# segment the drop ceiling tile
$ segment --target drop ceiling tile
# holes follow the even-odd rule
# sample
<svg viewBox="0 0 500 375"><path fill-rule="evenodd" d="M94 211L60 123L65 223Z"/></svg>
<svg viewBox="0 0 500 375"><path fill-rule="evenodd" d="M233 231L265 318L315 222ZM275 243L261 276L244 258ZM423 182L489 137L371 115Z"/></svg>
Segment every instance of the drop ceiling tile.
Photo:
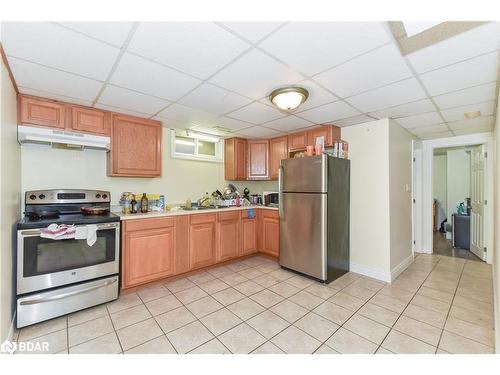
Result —
<svg viewBox="0 0 500 375"><path fill-rule="evenodd" d="M46 67L11 57L8 57L9 64L18 86L24 87L37 90L41 90L49 92L55 95L65 96L89 101L93 101L102 87L102 82L86 78Z"/></svg>
<svg viewBox="0 0 500 375"><path fill-rule="evenodd" d="M413 102L388 108L381 110L369 113L369 115L379 119L386 118L390 118L403 117L415 115L423 113L435 111L435 108L432 102L428 99L424 99Z"/></svg>
<svg viewBox="0 0 500 375"><path fill-rule="evenodd" d="M86 106L92 106L92 101L88 100L84 100L76 98L56 94L42 90L38 90L26 87L18 86L19 91L23 94L41 97L55 100L62 101L68 103L81 105Z"/></svg>
<svg viewBox="0 0 500 375"><path fill-rule="evenodd" d="M185 106L177 103L174 103L167 108L160 112L158 115L167 119L171 119L179 121L188 124L193 125L197 124L199 125L212 124L214 119L216 116L215 114Z"/></svg>
<svg viewBox="0 0 500 375"><path fill-rule="evenodd" d="M423 135L436 133L440 133L444 132L449 131L448 127L443 123L439 123L441 124L436 124L429 126L424 126L407 129L409 131L414 134L418 136Z"/></svg>
<svg viewBox="0 0 500 375"><path fill-rule="evenodd" d="M242 121L227 117L220 117L214 120L214 126L217 127L228 129L230 131L236 131L242 129L253 127L255 125L244 121Z"/></svg>
<svg viewBox="0 0 500 375"><path fill-rule="evenodd" d="M218 87L208 83L204 83L179 101L179 103L187 105L194 108L198 108L212 113L219 114L227 113L251 103L251 100L240 95Z"/></svg>
<svg viewBox="0 0 500 375"><path fill-rule="evenodd" d="M153 62L129 53L125 53L119 63L115 71L110 80L110 83L126 88L144 93L145 94L173 101L177 100L201 83L200 80Z"/></svg>
<svg viewBox="0 0 500 375"><path fill-rule="evenodd" d="M270 94L271 91L282 86L294 84L302 80L302 76L279 62L260 51L254 49L247 53L241 57L210 79L211 82L219 86L224 87L245 96L258 100Z"/></svg>
<svg viewBox="0 0 500 375"><path fill-rule="evenodd" d="M174 68L203 79L207 78L249 48L248 44L229 32L211 22L146 22L140 24L128 46L128 50Z"/></svg>
<svg viewBox="0 0 500 375"><path fill-rule="evenodd" d="M125 41L133 25L133 22L62 22L59 24L71 29L116 46L121 47Z"/></svg>
<svg viewBox="0 0 500 375"><path fill-rule="evenodd" d="M297 116L303 118L312 122L316 124L322 124L332 122L336 120L343 119L357 115L361 114L360 113L347 104L341 101L336 102L332 103L297 113Z"/></svg>
<svg viewBox="0 0 500 375"><path fill-rule="evenodd" d="M263 126L282 132L290 132L299 129L313 126L314 124L308 121L292 115L286 117L272 121L262 124Z"/></svg>
<svg viewBox="0 0 500 375"><path fill-rule="evenodd" d="M482 129L487 128L492 130L494 123L494 117L492 116L477 117L479 118L457 121L447 123L453 131L457 130L468 129Z"/></svg>
<svg viewBox="0 0 500 375"><path fill-rule="evenodd" d="M375 121L374 119L368 116L364 115L360 115L351 117L339 120L335 120L333 125L335 125L341 127L355 125L371 121Z"/></svg>
<svg viewBox="0 0 500 375"><path fill-rule="evenodd" d="M496 100L496 82L493 82L485 84L461 90L433 97L434 102L436 103L441 110L470 104Z"/></svg>
<svg viewBox="0 0 500 375"><path fill-rule="evenodd" d="M491 82L497 80L498 62L498 52L488 54L436 70L420 75L422 81L429 93L433 96L474 86Z"/></svg>
<svg viewBox="0 0 500 375"><path fill-rule="evenodd" d="M145 113L151 115L155 114L163 108L167 106L170 103L168 101L118 87L108 84L98 100L99 103L104 104L137 112Z"/></svg>
<svg viewBox="0 0 500 375"><path fill-rule="evenodd" d="M217 127L208 127L200 125L195 125L190 128L190 129L203 133L210 134L222 137L227 137L234 136L232 132L225 130L227 129L222 129L216 126Z"/></svg>
<svg viewBox="0 0 500 375"><path fill-rule="evenodd" d="M350 103L363 112L374 112L386 108L408 103L416 101L420 99L424 99L426 95L419 83L415 78L410 78L396 83L348 98L346 101Z"/></svg>
<svg viewBox="0 0 500 375"><path fill-rule="evenodd" d="M274 120L285 116L287 115L272 107L262 104L258 102L254 102L254 103L230 113L226 116L233 118L244 121L254 124L260 124Z"/></svg>
<svg viewBox="0 0 500 375"><path fill-rule="evenodd" d="M238 135L242 135L241 136L253 138L266 137L278 136L280 133L277 131L267 128L259 126L255 126L255 127L245 129L238 132Z"/></svg>
<svg viewBox="0 0 500 375"><path fill-rule="evenodd" d="M445 110L441 111L441 115L442 114L446 121L457 121L466 119L464 114L470 112L480 111L482 116L486 116L493 115L495 108L495 102L491 101L489 102L473 104L468 105Z"/></svg>
<svg viewBox="0 0 500 375"><path fill-rule="evenodd" d="M420 127L438 124L443 122L442 118L439 116L438 112L431 112L418 115L406 117L403 117L395 119L400 125L406 128L411 128Z"/></svg>
<svg viewBox="0 0 500 375"><path fill-rule="evenodd" d="M159 116L155 116L151 118L155 120L161 121L163 126L170 129L189 129L193 126L192 125L187 123L171 119L167 119L163 117Z"/></svg>
<svg viewBox="0 0 500 375"><path fill-rule="evenodd" d="M391 43L377 49L324 72L314 77L315 80L340 97L347 97L398 81L403 79L412 77L412 74L396 46Z"/></svg>
<svg viewBox="0 0 500 375"><path fill-rule="evenodd" d="M119 49L111 46L55 24L44 22L2 22L2 41L4 49L7 55L27 60L33 62L102 81L106 79L119 53Z"/></svg>
<svg viewBox="0 0 500 375"><path fill-rule="evenodd" d="M376 22L291 22L274 33L259 45L268 52L299 71L309 75L313 75L346 61L360 54L382 45L390 40L389 35L382 23Z"/></svg>
<svg viewBox="0 0 500 375"><path fill-rule="evenodd" d="M453 133L450 131L445 131L441 132L431 133L427 134L418 136L421 140L427 140L443 138L453 137Z"/></svg>
<svg viewBox="0 0 500 375"><path fill-rule="evenodd" d="M418 73L424 72L448 65L489 52L494 51L498 49L498 25L495 21L467 31L448 39L412 53L407 56L412 65Z"/></svg>
<svg viewBox="0 0 500 375"><path fill-rule="evenodd" d="M151 115L146 113L134 111L125 108L121 108L113 106L100 103L96 103L94 107L97 108L109 111L118 113L123 114L139 117L148 117Z"/></svg>
<svg viewBox="0 0 500 375"><path fill-rule="evenodd" d="M256 43L269 34L283 23L279 22L223 22L222 24L230 29L242 37L253 43Z"/></svg>
<svg viewBox="0 0 500 375"><path fill-rule="evenodd" d="M490 126L486 125L488 126L483 126L471 128L466 128L458 130L454 130L455 135L459 136L460 135L464 135L481 133L492 132L493 130L493 126Z"/></svg>

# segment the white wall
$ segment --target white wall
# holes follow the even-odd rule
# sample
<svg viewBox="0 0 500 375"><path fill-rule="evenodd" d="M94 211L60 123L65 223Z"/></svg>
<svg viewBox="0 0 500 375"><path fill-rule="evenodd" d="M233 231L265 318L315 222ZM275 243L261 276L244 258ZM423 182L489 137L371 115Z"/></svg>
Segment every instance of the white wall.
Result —
<svg viewBox="0 0 500 375"><path fill-rule="evenodd" d="M460 202L464 202L465 198L470 196L470 153L463 150L447 150L447 212L448 222L451 223L451 215L456 212L456 207Z"/></svg>
<svg viewBox="0 0 500 375"><path fill-rule="evenodd" d="M436 228L439 229L441 223L447 216L447 155L446 154L442 155L434 155L433 160L433 196L438 202L438 207L436 224Z"/></svg>
<svg viewBox="0 0 500 375"><path fill-rule="evenodd" d="M385 119L342 128L342 138L349 143L349 157L351 161L350 204L350 247L351 271L363 273L371 273L375 278L378 274L383 279L390 270L390 218L389 195L389 119Z"/></svg>
<svg viewBox="0 0 500 375"><path fill-rule="evenodd" d="M169 129L164 129L163 171L161 178L134 178L110 177L106 176L106 155L104 151L89 150L81 151L56 149L43 145L22 145L22 191L41 189L66 188L100 189L111 191L112 203L116 204L122 192L127 191L165 194L167 203L175 203L184 202L188 197L193 201L199 198L206 192L210 193L225 186L223 164L171 158L170 147L170 133ZM248 186L252 193L257 193L267 189L276 190L277 182L260 182L244 181L236 184L242 187Z"/></svg>
<svg viewBox="0 0 500 375"><path fill-rule="evenodd" d="M17 125L16 94L5 65L1 61L1 90L0 96L1 106L0 135L0 162L1 166L0 183L0 241L1 245L0 254L0 343L8 337L12 319L13 305L13 265L12 261L13 235L14 224L18 218L20 210L20 164L20 148L17 142Z"/></svg>
<svg viewBox="0 0 500 375"><path fill-rule="evenodd" d="M412 170L412 145L413 135L403 128L391 120L389 124L389 192L390 214L390 267L392 280L411 263L413 259L412 240L412 199L411 192Z"/></svg>
<svg viewBox="0 0 500 375"><path fill-rule="evenodd" d="M493 268L493 272L495 319L495 330L496 342L495 347L497 353L500 353L500 232L498 229L500 226L500 108L497 107L496 120L494 135L495 152L494 161L494 212L494 228L497 228L492 232L494 233Z"/></svg>

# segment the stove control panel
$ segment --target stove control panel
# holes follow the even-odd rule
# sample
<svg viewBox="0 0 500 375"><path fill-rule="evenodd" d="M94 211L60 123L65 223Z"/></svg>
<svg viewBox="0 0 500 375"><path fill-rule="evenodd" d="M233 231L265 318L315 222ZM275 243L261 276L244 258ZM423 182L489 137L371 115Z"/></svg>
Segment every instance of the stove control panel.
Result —
<svg viewBox="0 0 500 375"><path fill-rule="evenodd" d="M110 193L106 191L88 190L66 189L62 190L27 191L25 194L25 204L59 204L82 203L110 203Z"/></svg>

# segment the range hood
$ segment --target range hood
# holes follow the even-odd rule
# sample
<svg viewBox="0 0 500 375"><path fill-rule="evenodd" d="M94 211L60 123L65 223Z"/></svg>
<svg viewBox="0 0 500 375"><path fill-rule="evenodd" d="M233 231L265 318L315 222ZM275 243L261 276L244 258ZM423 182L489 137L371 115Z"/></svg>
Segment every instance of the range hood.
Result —
<svg viewBox="0 0 500 375"><path fill-rule="evenodd" d="M43 128L24 126L18 126L18 141L22 144L27 143L46 144L61 148L82 149L90 148L88 149L109 150L110 146L110 137L79 133L69 131Z"/></svg>

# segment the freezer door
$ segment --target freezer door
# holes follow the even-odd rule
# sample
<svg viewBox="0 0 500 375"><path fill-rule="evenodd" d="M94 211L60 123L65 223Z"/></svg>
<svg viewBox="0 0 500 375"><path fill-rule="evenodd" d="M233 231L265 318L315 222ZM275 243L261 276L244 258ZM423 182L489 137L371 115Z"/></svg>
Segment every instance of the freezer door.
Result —
<svg viewBox="0 0 500 375"><path fill-rule="evenodd" d="M315 193L282 193L280 220L280 265L287 268L294 270L321 280L326 280L327 276L326 264L327 260L327 234L326 230L327 226L327 194Z"/></svg>
<svg viewBox="0 0 500 375"><path fill-rule="evenodd" d="M319 192L317 193L327 192L327 156L325 155L319 156L299 158L284 159L281 161L280 182L280 189L284 192Z"/></svg>

